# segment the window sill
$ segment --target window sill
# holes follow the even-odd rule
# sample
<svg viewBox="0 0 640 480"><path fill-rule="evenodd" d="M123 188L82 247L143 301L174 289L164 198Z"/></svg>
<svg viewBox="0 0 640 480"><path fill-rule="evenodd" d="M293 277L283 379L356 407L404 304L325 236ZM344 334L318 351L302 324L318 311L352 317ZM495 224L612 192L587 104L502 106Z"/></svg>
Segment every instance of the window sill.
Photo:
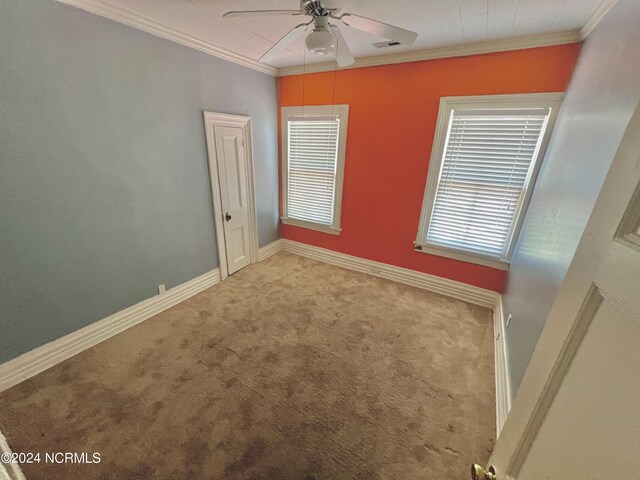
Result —
<svg viewBox="0 0 640 480"><path fill-rule="evenodd" d="M302 228L310 229L324 233L335 235L340 235L341 231L341 228L323 225L301 220L285 217L281 217L282 224L290 225Z"/></svg>
<svg viewBox="0 0 640 480"><path fill-rule="evenodd" d="M462 261L490 267L502 270L509 270L509 262L505 260L502 260L485 257L471 253L449 249L445 247L436 246L416 241L414 244L415 251Z"/></svg>

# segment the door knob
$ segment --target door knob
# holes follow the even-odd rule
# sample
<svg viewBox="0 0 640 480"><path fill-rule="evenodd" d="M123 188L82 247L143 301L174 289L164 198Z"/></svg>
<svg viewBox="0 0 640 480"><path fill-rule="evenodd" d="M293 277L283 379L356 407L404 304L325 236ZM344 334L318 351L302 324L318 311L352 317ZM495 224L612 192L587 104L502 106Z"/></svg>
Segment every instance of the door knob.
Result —
<svg viewBox="0 0 640 480"><path fill-rule="evenodd" d="M472 480L496 480L496 472L494 467L490 466L486 472L483 468L476 464L471 465L471 476Z"/></svg>
<svg viewBox="0 0 640 480"><path fill-rule="evenodd" d="M232 217L231 216L228 212L225 214L225 218L227 222L231 220Z"/></svg>

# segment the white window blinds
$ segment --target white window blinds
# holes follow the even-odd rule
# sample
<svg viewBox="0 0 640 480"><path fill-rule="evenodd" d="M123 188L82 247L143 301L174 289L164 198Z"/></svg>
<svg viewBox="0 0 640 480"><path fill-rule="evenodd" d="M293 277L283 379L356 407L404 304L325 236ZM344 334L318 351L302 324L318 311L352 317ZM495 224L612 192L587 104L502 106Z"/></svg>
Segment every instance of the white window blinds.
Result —
<svg viewBox="0 0 640 480"><path fill-rule="evenodd" d="M287 213L289 218L311 222L323 225L332 225L334 221L334 199L336 187L336 179L340 125L340 118L334 116L322 117L289 118L287 123L288 133Z"/></svg>
<svg viewBox="0 0 640 480"><path fill-rule="evenodd" d="M440 173L427 234L428 243L458 250L462 250L498 259L505 259L518 214L538 155L550 113L550 108L533 108L529 109L471 110L452 110Z"/></svg>

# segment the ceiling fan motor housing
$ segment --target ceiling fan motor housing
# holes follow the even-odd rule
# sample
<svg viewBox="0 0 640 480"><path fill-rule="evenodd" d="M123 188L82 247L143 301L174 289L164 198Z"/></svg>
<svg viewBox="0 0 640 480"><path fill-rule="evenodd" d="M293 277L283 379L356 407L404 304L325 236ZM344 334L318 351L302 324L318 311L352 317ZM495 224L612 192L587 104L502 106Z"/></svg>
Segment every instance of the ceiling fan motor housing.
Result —
<svg viewBox="0 0 640 480"><path fill-rule="evenodd" d="M308 15L324 16L329 14L329 11L325 10L320 1L316 0L301 0L300 4L301 10L306 12Z"/></svg>

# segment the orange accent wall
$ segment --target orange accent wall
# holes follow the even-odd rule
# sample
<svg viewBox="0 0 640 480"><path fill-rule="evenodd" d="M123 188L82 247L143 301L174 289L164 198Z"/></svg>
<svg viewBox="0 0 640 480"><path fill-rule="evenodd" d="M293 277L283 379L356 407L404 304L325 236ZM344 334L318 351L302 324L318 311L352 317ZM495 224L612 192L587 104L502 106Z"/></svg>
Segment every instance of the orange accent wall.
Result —
<svg viewBox="0 0 640 480"><path fill-rule="evenodd" d="M565 91L579 54L580 44L566 45L356 69L281 77L279 81L279 106L338 104L350 104L345 168L341 225L342 233L338 236L282 224L282 237L352 255L443 277L500 292L504 289L507 272L496 269L414 251L413 246L417 233L439 105L441 96L457 96Z"/></svg>

